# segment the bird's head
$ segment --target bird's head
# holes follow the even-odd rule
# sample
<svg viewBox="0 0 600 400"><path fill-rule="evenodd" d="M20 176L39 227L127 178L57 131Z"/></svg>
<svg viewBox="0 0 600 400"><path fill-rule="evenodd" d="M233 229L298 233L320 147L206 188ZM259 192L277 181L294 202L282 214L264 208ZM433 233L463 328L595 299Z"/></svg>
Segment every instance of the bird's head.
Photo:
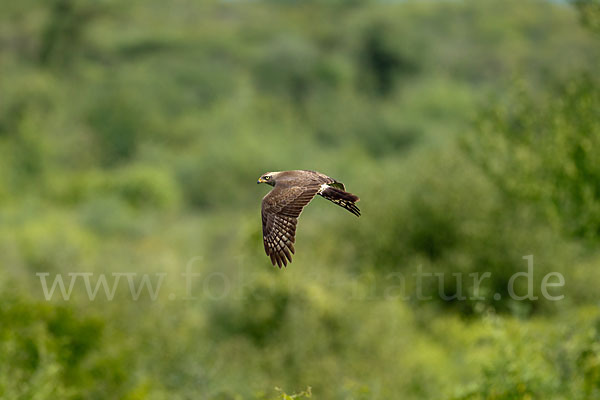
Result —
<svg viewBox="0 0 600 400"><path fill-rule="evenodd" d="M275 186L275 182L277 174L277 172L269 172L264 174L258 179L257 184L264 183L269 184L267 185Z"/></svg>

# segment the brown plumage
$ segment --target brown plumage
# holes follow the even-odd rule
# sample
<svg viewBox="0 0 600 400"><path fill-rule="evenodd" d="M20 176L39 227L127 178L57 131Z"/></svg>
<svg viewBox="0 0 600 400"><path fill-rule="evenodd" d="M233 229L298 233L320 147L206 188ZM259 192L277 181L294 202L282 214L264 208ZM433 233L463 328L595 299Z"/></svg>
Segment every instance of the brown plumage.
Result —
<svg viewBox="0 0 600 400"><path fill-rule="evenodd" d="M270 172L261 176L257 183L266 183L274 187L263 199L261 209L264 247L266 253L270 258L273 265L277 264L280 268L293 260L291 254L295 253L294 244L297 219L305 206L313 199L315 195L319 195L351 212L356 216L360 216L360 211L355 203L360 200L356 195L346 192L343 184L325 175L315 171L299 170Z"/></svg>

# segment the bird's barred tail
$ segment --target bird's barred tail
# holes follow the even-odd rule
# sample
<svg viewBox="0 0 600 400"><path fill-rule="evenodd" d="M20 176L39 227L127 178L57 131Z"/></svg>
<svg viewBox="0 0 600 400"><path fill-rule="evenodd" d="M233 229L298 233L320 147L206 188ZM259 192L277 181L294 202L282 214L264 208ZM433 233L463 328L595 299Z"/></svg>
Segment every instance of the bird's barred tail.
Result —
<svg viewBox="0 0 600 400"><path fill-rule="evenodd" d="M359 208L354 204L359 201L359 197L355 195L340 189L327 185L323 185L322 189L317 193L326 199L344 208L352 213L357 216L361 216Z"/></svg>

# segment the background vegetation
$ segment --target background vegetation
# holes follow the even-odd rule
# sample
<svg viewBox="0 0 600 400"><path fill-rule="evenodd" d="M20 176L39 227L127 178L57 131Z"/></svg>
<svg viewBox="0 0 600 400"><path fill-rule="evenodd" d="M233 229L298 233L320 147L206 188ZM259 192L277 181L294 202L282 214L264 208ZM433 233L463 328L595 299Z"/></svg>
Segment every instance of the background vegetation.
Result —
<svg viewBox="0 0 600 400"><path fill-rule="evenodd" d="M26 0L0 3L0 398L14 399L276 399L292 393L323 399L600 399L600 313L598 309L600 216L600 81L600 6L597 2L495 1L158 1ZM362 198L360 220L317 198L301 218L294 263L283 271L272 267L262 250L259 203L267 188L254 183L263 172L298 168L319 170L339 179ZM134 272L144 274L167 273L156 301L144 294L134 302L123 280L111 302L101 293L90 302L82 285L76 285L70 300L44 298L37 272L67 275L70 271L103 274ZM459 290L452 273L492 272L475 301L470 280L461 289L470 299L417 301L410 276L418 270L444 274L443 291L450 296ZM536 301L514 301L507 295L507 282L514 273L525 270L527 254L534 254ZM564 274L563 301L546 301L539 293L541 277L552 270ZM193 279L193 299L186 299L185 273L188 262L200 276ZM425 285L425 295L439 292L436 280Z"/></svg>

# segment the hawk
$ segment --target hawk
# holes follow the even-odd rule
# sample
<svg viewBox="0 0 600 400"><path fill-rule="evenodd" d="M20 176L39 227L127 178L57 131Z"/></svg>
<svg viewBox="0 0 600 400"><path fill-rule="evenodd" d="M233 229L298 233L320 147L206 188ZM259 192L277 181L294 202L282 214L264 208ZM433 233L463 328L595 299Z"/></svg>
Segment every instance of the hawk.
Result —
<svg viewBox="0 0 600 400"><path fill-rule="evenodd" d="M305 206L317 195L321 196L330 201L344 208L355 215L360 217L360 209L354 204L360 200L356 195L346 192L343 184L336 180L319 172L306 170L294 170L290 171L271 172L263 174L256 183L265 183L274 187L262 200L261 210L264 248L266 253L270 258L273 265L277 264L279 268L292 261L291 254L295 253L294 245L297 219Z"/></svg>

